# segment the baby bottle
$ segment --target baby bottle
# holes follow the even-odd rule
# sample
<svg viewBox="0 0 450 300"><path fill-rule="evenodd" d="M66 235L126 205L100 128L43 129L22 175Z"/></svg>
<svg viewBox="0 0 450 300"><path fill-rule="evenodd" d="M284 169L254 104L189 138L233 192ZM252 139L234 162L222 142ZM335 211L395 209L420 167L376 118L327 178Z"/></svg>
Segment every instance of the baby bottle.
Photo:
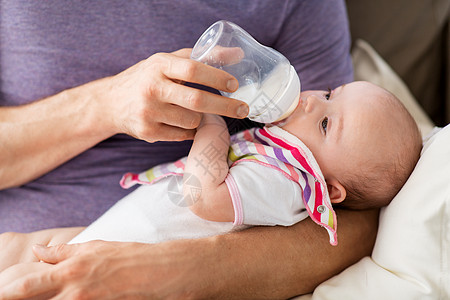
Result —
<svg viewBox="0 0 450 300"><path fill-rule="evenodd" d="M234 76L239 82L239 89L232 93L220 91L222 95L246 102L249 106L249 119L263 123L270 123L284 119L291 114L298 104L300 91L300 81L295 69L283 55L271 48L262 45L241 28L234 23L222 20L211 25L201 36L196 43L190 58L223 70Z"/></svg>

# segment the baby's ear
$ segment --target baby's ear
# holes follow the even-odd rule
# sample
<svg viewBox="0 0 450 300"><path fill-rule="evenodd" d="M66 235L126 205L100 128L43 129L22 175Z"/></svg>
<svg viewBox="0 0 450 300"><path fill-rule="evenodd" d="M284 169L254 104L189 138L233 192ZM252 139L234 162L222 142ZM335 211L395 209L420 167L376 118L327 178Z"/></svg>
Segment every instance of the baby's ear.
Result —
<svg viewBox="0 0 450 300"><path fill-rule="evenodd" d="M334 179L331 179L327 181L327 185L328 191L330 197L331 203L335 204L338 203L342 202L346 197L346 190L344 187L338 180Z"/></svg>

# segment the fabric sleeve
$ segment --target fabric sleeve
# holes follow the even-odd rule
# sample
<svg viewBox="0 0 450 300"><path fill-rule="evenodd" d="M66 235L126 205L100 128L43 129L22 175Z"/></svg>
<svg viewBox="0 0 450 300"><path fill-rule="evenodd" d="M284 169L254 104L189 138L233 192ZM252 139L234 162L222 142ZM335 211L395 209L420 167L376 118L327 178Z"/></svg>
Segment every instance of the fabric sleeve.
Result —
<svg viewBox="0 0 450 300"><path fill-rule="evenodd" d="M279 225L290 226L308 217L308 214L304 207L302 200L302 191L298 184L282 175L280 171L259 164L254 162L240 162L231 168L228 176L226 182L230 192L235 210L235 225Z"/></svg>
<svg viewBox="0 0 450 300"><path fill-rule="evenodd" d="M352 64L350 54L351 41L345 1L341 0L332 1L322 0L312 1L290 1L285 8L285 18L277 39L271 46L285 55L298 72L300 78L302 90L333 88L353 80Z"/></svg>

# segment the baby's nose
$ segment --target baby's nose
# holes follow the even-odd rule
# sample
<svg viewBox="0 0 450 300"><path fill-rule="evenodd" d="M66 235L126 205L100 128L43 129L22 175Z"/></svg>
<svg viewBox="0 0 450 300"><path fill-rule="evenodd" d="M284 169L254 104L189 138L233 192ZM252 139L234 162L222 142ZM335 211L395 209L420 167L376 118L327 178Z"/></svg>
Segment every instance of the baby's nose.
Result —
<svg viewBox="0 0 450 300"><path fill-rule="evenodd" d="M318 96L313 94L314 95L310 95L305 99L304 104L304 108L306 113L309 113L313 111L316 106L320 105L321 101Z"/></svg>

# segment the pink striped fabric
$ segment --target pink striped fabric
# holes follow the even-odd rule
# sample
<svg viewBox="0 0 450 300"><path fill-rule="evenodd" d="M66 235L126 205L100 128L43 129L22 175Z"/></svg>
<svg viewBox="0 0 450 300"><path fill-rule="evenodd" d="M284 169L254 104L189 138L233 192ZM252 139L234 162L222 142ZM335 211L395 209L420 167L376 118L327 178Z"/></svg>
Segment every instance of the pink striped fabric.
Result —
<svg viewBox="0 0 450 300"><path fill-rule="evenodd" d="M247 160L258 163L278 169L284 176L299 184L303 192L303 202L312 220L326 229L330 237L330 243L337 246L337 228L336 215L332 207L328 193L327 186L319 167L313 155L310 151L299 139L282 129L276 126L268 127L252 129L239 133L234 137L233 142L230 148L230 157L234 158L231 165Z"/></svg>

